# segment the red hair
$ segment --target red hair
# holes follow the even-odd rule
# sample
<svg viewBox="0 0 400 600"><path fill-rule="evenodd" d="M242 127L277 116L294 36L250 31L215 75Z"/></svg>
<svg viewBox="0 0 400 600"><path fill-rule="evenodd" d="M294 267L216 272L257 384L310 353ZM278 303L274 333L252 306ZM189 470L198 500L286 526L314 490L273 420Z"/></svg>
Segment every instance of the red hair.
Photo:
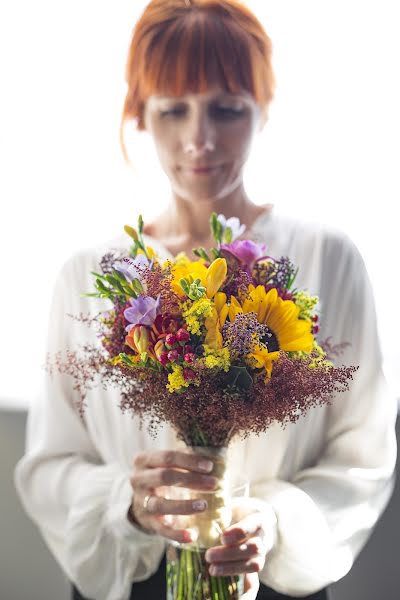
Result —
<svg viewBox="0 0 400 600"><path fill-rule="evenodd" d="M147 98L154 93L174 96L205 92L216 83L220 85L229 93L237 93L243 90L249 92L264 111L273 98L275 87L275 79L271 64L272 44L262 25L252 12L239 0L151 0L135 26L129 48L125 76L128 88L124 103L120 128L120 140L124 156L128 161L123 136L123 128L127 120L134 119L138 130L144 130L144 109Z"/></svg>

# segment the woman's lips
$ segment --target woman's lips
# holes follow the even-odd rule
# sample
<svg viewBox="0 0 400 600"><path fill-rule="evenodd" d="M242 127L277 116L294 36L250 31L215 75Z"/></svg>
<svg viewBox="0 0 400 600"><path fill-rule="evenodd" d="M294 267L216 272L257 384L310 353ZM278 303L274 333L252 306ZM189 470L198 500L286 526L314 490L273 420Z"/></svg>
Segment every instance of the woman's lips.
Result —
<svg viewBox="0 0 400 600"><path fill-rule="evenodd" d="M197 167L188 167L187 170L191 173L198 175L204 175L209 174L215 171L219 168L219 164L218 166Z"/></svg>

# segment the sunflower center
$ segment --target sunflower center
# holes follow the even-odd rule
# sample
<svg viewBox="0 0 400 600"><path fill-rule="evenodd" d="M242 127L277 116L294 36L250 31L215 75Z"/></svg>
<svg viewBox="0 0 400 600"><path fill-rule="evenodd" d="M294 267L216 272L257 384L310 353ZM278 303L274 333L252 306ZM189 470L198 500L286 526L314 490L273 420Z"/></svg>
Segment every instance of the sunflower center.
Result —
<svg viewBox="0 0 400 600"><path fill-rule="evenodd" d="M268 333L263 334L260 338L260 341L267 346L268 352L272 352L279 351L279 345L277 336L276 336L272 330L268 329Z"/></svg>

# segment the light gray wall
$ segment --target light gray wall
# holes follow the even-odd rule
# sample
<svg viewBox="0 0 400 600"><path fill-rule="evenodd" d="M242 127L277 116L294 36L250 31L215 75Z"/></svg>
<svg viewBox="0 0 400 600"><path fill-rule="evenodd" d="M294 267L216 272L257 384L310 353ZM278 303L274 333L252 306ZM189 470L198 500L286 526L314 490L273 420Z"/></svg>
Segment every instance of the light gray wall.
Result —
<svg viewBox="0 0 400 600"><path fill-rule="evenodd" d="M1 484L0 509L0 600L70 600L70 590L68 582L42 540L35 527L23 511L15 492L13 482L13 473L16 462L23 453L26 413L22 411L0 411L0 480ZM375 529L369 542L349 574L332 588L332 600L398 600L400 596L400 569L399 565L400 527L399 513L400 483L398 480L394 494L387 510ZM397 426L400 434L400 419Z"/></svg>

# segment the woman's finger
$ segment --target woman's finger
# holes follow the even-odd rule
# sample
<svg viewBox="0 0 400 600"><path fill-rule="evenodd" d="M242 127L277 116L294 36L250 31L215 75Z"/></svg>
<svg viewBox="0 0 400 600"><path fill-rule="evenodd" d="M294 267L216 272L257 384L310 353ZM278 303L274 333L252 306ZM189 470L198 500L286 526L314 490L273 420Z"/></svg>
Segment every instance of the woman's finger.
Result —
<svg viewBox="0 0 400 600"><path fill-rule="evenodd" d="M151 495L147 503L146 510L150 515L188 515L204 511L207 507L207 501L200 499L177 501L179 500L171 500L161 497L155 495Z"/></svg>
<svg viewBox="0 0 400 600"><path fill-rule="evenodd" d="M264 552L264 545L260 537L253 537L246 542L235 546L216 546L207 550L205 557L208 562L212 563L216 563L238 561L245 561L256 555L262 556Z"/></svg>
<svg viewBox="0 0 400 600"><path fill-rule="evenodd" d="M188 471L183 471L172 468L162 468L154 468L137 471L133 473L130 479L133 489L153 488L178 485L178 486L193 489L205 490L209 491L216 488L218 481L215 477L209 475L205 475Z"/></svg>
<svg viewBox="0 0 400 600"><path fill-rule="evenodd" d="M263 515L259 512L254 512L254 513L245 517L240 521L229 527L225 530L222 536L222 542L227 545L232 544L237 544L245 541L250 537L254 537L263 526Z"/></svg>
<svg viewBox="0 0 400 600"><path fill-rule="evenodd" d="M238 561L218 563L214 563L209 567L209 571L212 576L219 576L236 575L246 573L257 573L261 571L265 563L265 556L256 555L245 561Z"/></svg>
<svg viewBox="0 0 400 600"><path fill-rule="evenodd" d="M244 589L245 593L241 596L241 600L256 600L260 585L259 578L257 573L245 574L245 585Z"/></svg>
<svg viewBox="0 0 400 600"><path fill-rule="evenodd" d="M162 520L153 517L152 522L152 528L155 533L169 539L182 543L188 543L196 541L196 532L192 530L186 529L176 529L171 526L166 525Z"/></svg>
<svg viewBox="0 0 400 600"><path fill-rule="evenodd" d="M177 451L165 450L167 451L142 452L138 453L134 460L134 467L139 470L162 467L179 468L202 473L208 473L212 471L214 464L208 457Z"/></svg>

